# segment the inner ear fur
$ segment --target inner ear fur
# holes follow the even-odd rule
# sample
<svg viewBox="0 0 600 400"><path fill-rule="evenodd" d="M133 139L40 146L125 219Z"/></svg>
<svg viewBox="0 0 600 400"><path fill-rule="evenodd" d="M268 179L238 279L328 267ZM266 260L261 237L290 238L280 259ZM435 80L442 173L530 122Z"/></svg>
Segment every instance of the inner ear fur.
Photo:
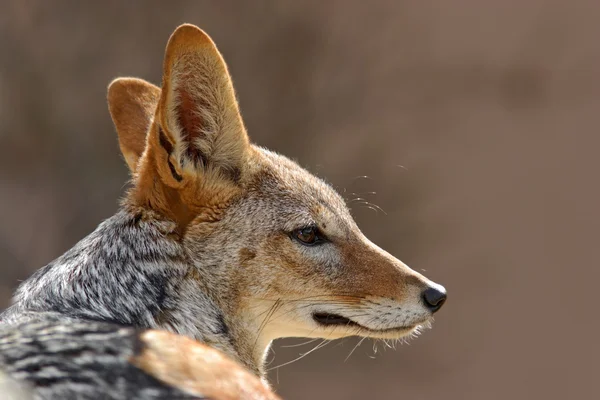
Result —
<svg viewBox="0 0 600 400"><path fill-rule="evenodd" d="M118 134L120 149L131 172L135 173L140 158L146 146L146 137L153 120L159 102L161 89L144 80L135 78L119 78L112 81L108 87L107 99L110 113Z"/></svg>
<svg viewBox="0 0 600 400"><path fill-rule="evenodd" d="M241 117L231 79L226 65L215 45L208 35L195 26L186 24L178 27L169 39L164 60L162 88L155 121L157 127L153 132L158 136L156 141L167 155L167 165L170 176L166 181L179 182L185 179L202 179L221 178L235 181L239 179L248 152L249 142Z"/></svg>

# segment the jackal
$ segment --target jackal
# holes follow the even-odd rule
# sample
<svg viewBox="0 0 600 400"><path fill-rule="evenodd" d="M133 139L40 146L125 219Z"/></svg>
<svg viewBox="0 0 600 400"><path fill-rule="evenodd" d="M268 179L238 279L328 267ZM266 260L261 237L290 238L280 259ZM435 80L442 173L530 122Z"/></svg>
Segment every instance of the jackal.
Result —
<svg viewBox="0 0 600 400"><path fill-rule="evenodd" d="M259 377L265 378L264 360L273 339L284 337L302 337L334 339L354 335L376 338L400 338L411 334L427 323L446 300L445 289L416 272L368 240L357 227L342 197L328 185L289 159L250 143L242 120L227 66L212 40L198 27L183 24L172 35L166 47L161 88L137 78L119 78L108 86L108 104L118 135L121 150L132 175L132 184L118 212L62 256L35 273L17 289L13 305L0 316L6 329L24 324L87 324L86 332L105 329L103 324L132 328L165 330L192 338L222 352ZM7 363L6 350L0 346L0 368ZM27 380L27 373L13 377ZM148 365L138 367L148 372Z"/></svg>

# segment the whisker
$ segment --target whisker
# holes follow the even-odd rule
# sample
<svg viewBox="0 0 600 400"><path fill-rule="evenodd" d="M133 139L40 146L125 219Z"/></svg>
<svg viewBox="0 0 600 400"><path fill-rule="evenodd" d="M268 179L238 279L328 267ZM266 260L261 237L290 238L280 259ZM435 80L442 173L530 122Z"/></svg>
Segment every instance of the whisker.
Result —
<svg viewBox="0 0 600 400"><path fill-rule="evenodd" d="M320 339L318 338L316 338L311 340L297 344L289 345L282 345L279 347L286 348L292 348L304 346L304 345L312 343Z"/></svg>
<svg viewBox="0 0 600 400"><path fill-rule="evenodd" d="M357 343L345 359L344 362L348 362L347 361L353 353L367 337L365 336L357 342Z"/></svg>
<svg viewBox="0 0 600 400"><path fill-rule="evenodd" d="M351 193L351 195L359 197L359 196L368 195L376 195L376 193L375 191L372 191L368 192L355 192Z"/></svg>
<svg viewBox="0 0 600 400"><path fill-rule="evenodd" d="M266 326L268 322L272 316L277 310L281 305L281 303L279 299L278 299L269 310L271 311L265 316L265 317L259 328L259 330L254 343L253 347L256 348L259 339L262 332Z"/></svg>
<svg viewBox="0 0 600 400"><path fill-rule="evenodd" d="M329 343L329 339L323 339L320 343L315 346L314 348L307 352L302 354L298 357L292 360L274 367L267 369L267 372L293 363L303 358L309 354L323 347Z"/></svg>

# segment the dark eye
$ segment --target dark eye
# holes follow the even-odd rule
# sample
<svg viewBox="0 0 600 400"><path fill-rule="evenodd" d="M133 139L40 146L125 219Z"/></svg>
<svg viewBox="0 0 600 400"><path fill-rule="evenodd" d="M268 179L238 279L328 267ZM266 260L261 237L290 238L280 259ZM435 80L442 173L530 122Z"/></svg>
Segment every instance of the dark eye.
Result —
<svg viewBox="0 0 600 400"><path fill-rule="evenodd" d="M291 232L291 236L298 241L304 245L310 246L321 243L325 241L324 235L320 232L318 228L314 226L311 226L298 229Z"/></svg>

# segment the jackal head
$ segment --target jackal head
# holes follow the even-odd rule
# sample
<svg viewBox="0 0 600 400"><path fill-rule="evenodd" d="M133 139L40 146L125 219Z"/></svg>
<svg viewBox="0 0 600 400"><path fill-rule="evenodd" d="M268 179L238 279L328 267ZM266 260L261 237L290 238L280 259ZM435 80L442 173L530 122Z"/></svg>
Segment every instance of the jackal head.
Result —
<svg viewBox="0 0 600 400"><path fill-rule="evenodd" d="M317 337L333 339L353 335L381 338L398 338L408 335L430 320L446 299L445 288L432 282L368 240L355 223L343 199L327 184L288 159L250 143L239 110L231 80L225 62L213 42L204 32L192 25L183 25L174 32L167 44L161 88L135 78L120 78L111 83L108 94L110 110L118 132L121 149L133 176L133 186L124 205L174 222L173 239L185 246L191 268L190 279L197 281L197 290L206 291L222 310L229 329L236 338L236 346L255 346L254 354L261 359L271 340L281 337Z"/></svg>

